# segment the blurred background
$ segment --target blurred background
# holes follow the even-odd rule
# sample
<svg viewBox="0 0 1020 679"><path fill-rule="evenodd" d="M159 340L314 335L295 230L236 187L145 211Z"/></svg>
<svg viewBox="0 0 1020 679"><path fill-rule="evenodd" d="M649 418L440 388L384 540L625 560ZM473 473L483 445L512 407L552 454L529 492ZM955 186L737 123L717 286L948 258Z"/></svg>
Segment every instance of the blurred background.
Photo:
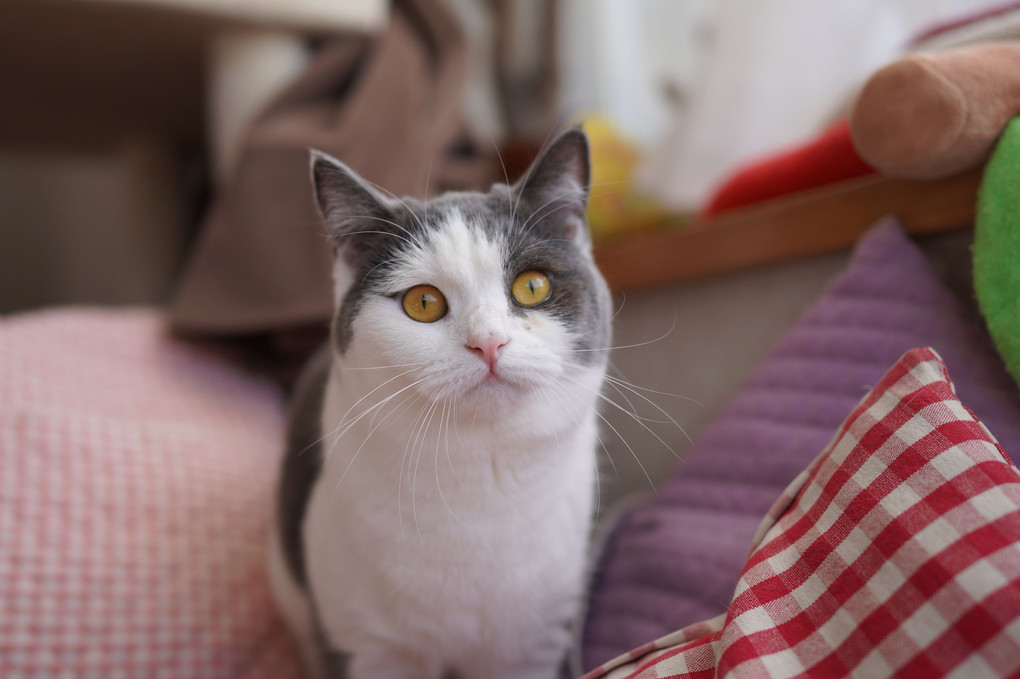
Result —
<svg viewBox="0 0 1020 679"><path fill-rule="evenodd" d="M644 267L640 256L619 255L611 276L608 261L639 233L704 227L705 206L736 166L808 140L844 116L859 86L875 69L911 49L926 31L991 6L978 0L857 0L836 5L809 0L682 0L3 0L0 17L0 314L68 304L165 305L174 331L195 336L270 336L271 346L299 357L321 333L329 302L327 251L317 234L303 165L307 146L325 148L392 192L418 195L516 177L555 130L582 121L592 138L595 165L590 216L600 256L617 296L617 344L644 347L613 356L619 373L644 386L690 397L699 403L655 397L686 430L664 422L663 442L647 439L645 464L658 479L702 424L845 260L845 253L821 254L786 265L708 276L666 271L653 280L630 283L622 269ZM614 414L622 438L647 437L644 423ZM308 251L290 253L296 225L302 228ZM631 456L619 443L607 443L618 461ZM712 251L725 252L731 244L721 239Z"/></svg>
<svg viewBox="0 0 1020 679"><path fill-rule="evenodd" d="M325 42L377 35L385 31L391 9L388 0L4 0L0 16L0 312L59 303L165 303L216 183L227 178L247 125L272 98L305 69ZM860 0L835 9L805 0L784 0L759 7L728 0L448 0L448 8L462 27L467 58L457 97L465 126L480 155L489 157L495 143L515 158L537 147L558 124L596 115L641 158L634 173L643 192L674 211L695 210L724 171L739 161L797 141L834 119L861 79L900 52L919 28L959 12L989 4L971 0Z"/></svg>

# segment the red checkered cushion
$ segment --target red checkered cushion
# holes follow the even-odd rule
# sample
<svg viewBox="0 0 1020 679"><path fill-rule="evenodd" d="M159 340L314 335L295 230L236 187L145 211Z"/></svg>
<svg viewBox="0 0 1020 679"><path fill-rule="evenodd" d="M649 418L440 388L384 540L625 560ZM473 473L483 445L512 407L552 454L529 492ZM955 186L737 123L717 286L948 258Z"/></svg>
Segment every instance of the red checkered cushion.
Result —
<svg viewBox="0 0 1020 679"><path fill-rule="evenodd" d="M0 678L123 677L294 679L299 667L285 630L274 615L265 575L265 539L282 441L283 409L281 396L272 386L165 335L163 316L151 311L59 310L0 319Z"/></svg>
<svg viewBox="0 0 1020 679"><path fill-rule="evenodd" d="M853 411L826 450L789 487L760 527L727 614L672 634L602 666L587 677L831 677L852 674L869 677L1020 676L1020 474L984 426L957 399L943 362L931 349L917 349L907 353Z"/></svg>

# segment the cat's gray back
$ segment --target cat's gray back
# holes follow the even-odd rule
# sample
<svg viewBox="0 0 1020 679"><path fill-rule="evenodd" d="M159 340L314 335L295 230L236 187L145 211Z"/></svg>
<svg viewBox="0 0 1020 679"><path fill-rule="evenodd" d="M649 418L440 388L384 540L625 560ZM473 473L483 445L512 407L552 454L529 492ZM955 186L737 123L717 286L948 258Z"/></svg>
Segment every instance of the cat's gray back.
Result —
<svg viewBox="0 0 1020 679"><path fill-rule="evenodd" d="M305 561L302 527L312 489L322 470L322 445L321 416L326 387L332 363L332 353L328 345L323 345L313 356L304 369L295 387L288 417L286 447L278 490L277 528L286 564L296 582L302 589L307 590L307 573Z"/></svg>

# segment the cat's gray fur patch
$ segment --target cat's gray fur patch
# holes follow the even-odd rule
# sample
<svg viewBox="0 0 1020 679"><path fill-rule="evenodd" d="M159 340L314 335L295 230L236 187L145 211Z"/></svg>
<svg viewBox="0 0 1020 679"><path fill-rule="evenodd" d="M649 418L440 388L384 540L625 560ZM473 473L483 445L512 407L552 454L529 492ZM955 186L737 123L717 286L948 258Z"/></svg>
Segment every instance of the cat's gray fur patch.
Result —
<svg viewBox="0 0 1020 679"><path fill-rule="evenodd" d="M278 494L278 525L285 562L298 585L307 593L307 577L302 530L302 526L312 489L321 472L322 460L320 421L324 396L332 360L332 350L325 344L310 360L296 386L291 402L287 430L287 450L284 458Z"/></svg>

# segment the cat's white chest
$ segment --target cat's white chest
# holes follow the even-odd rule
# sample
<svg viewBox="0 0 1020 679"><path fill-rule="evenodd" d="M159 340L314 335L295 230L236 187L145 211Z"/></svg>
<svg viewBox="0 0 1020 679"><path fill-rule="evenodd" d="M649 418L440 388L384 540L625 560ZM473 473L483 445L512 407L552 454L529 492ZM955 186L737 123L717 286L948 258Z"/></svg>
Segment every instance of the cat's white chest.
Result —
<svg viewBox="0 0 1020 679"><path fill-rule="evenodd" d="M486 676L545 645L561 654L568 633L565 625L575 616L580 599L594 483L594 416L579 416L552 436L527 436L544 409L536 405L497 425L481 427L439 407L430 415L417 408L383 409L324 439L325 465L312 493L304 526L309 581L323 630L332 646L358 654L376 645L404 647L410 656L438 658L475 676ZM336 379L328 387L323 422L326 432L351 419L355 400Z"/></svg>

